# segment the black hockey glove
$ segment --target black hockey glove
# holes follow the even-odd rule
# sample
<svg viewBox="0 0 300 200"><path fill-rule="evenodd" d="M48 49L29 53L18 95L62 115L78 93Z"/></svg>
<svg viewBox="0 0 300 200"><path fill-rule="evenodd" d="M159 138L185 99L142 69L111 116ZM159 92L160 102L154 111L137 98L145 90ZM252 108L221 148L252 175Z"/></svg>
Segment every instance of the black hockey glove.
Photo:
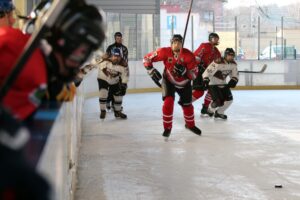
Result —
<svg viewBox="0 0 300 200"><path fill-rule="evenodd" d="M230 80L227 85L229 88L235 88L237 84L238 81L235 79L230 79Z"/></svg>
<svg viewBox="0 0 300 200"><path fill-rule="evenodd" d="M148 70L148 73L152 79L155 83L159 82L162 78L161 74L160 73L157 69L153 68L152 68Z"/></svg>
<svg viewBox="0 0 300 200"><path fill-rule="evenodd" d="M209 78L204 78L203 81L203 89L206 90L208 89L209 83L210 82Z"/></svg>
<svg viewBox="0 0 300 200"><path fill-rule="evenodd" d="M204 63L202 62L196 66L198 66L198 74L202 74L201 75L203 74L205 70Z"/></svg>
<svg viewBox="0 0 300 200"><path fill-rule="evenodd" d="M26 128L22 126L21 122L14 118L12 114L7 110L1 106L0 107L0 146L5 146L10 149L14 150L18 150L22 149L27 142L29 138L29 132Z"/></svg>
<svg viewBox="0 0 300 200"><path fill-rule="evenodd" d="M127 86L127 84L125 83L121 83L120 86L120 95L123 96L126 94Z"/></svg>
<svg viewBox="0 0 300 200"><path fill-rule="evenodd" d="M180 76L184 76L187 70L186 69L183 65L179 64L176 63L173 70L176 75Z"/></svg>

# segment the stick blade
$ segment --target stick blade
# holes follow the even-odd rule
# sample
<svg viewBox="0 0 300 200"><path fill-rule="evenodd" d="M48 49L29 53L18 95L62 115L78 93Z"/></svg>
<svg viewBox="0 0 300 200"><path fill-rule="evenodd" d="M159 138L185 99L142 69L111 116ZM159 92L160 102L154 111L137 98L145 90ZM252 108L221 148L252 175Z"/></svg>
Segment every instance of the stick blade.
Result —
<svg viewBox="0 0 300 200"><path fill-rule="evenodd" d="M264 64L260 72L262 73L265 72L266 68L267 68L267 64Z"/></svg>

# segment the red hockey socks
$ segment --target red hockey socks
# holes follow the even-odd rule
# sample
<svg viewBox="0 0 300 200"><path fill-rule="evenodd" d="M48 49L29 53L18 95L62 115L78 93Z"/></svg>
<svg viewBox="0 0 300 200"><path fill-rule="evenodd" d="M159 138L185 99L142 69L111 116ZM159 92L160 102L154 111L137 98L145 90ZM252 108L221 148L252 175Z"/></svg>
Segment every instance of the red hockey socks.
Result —
<svg viewBox="0 0 300 200"><path fill-rule="evenodd" d="M198 99L203 96L204 92L203 90L193 90L192 97L192 102L196 101Z"/></svg>
<svg viewBox="0 0 300 200"><path fill-rule="evenodd" d="M208 92L207 91L204 101L204 106L207 107L208 107L211 101L211 94Z"/></svg>
<svg viewBox="0 0 300 200"><path fill-rule="evenodd" d="M195 126L194 115L194 109L192 104L188 106L182 106L184 116L185 122L187 126L188 127L190 128Z"/></svg>
<svg viewBox="0 0 300 200"><path fill-rule="evenodd" d="M165 98L162 110L163 112L163 123L164 129L168 129L171 130L172 128L173 113L174 103L174 98L170 96L169 96Z"/></svg>

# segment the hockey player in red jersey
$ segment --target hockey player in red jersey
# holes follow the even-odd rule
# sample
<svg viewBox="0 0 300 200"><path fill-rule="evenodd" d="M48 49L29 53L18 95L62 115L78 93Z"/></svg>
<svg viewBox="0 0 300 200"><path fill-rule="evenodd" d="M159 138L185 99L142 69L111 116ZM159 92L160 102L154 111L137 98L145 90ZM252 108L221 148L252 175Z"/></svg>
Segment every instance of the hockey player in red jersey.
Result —
<svg viewBox="0 0 300 200"><path fill-rule="evenodd" d="M104 39L105 30L102 25L102 18L97 8L83 3L79 5L73 1L65 9L60 18L53 27L49 28L43 44L32 53L25 64L23 69L17 75L12 84L5 84L8 77L13 77L9 75L20 56L30 36L22 33L20 30L12 28L11 25L1 25L0 30L0 84L1 88L0 111L0 200L7 200L36 199L43 200L47 200L51 199L50 188L48 182L27 162L23 151L28 139L29 134L23 123L30 118L30 117L38 107L42 97L45 95L46 87L52 86L59 81L66 83L71 81L81 65L88 57L91 52L99 47ZM0 15L5 14L13 7L12 0L0 0ZM8 88L8 93L3 92L2 87Z"/></svg>
<svg viewBox="0 0 300 200"><path fill-rule="evenodd" d="M13 15L13 12L15 8L12 2L12 0L0 0L0 27L4 27L7 26L12 27L16 21Z"/></svg>
<svg viewBox="0 0 300 200"><path fill-rule="evenodd" d="M191 80L194 80L196 78L198 71L194 55L189 50L182 47L183 39L181 35L175 34L171 40L171 47L160 48L153 52L148 54L144 58L144 65L154 82L158 84L161 79L162 79L163 100L164 102L162 110L163 112L163 121L164 131L162 135L168 138L170 135L172 127L173 113L175 94L176 91L180 98L178 103L182 106L185 122L185 126L194 133L201 136L201 130L195 126L194 115L194 111L192 103L192 93ZM153 62L157 62L162 60L165 66L162 77L160 73L157 69L153 67Z"/></svg>
<svg viewBox="0 0 300 200"><path fill-rule="evenodd" d="M79 70L79 68L93 50L99 47L104 39L104 30L102 26L102 17L96 8L88 5L78 8L74 7L72 11L66 12L49 32L50 33L40 47L36 49L27 62L1 103L5 107L13 113L15 117L23 121L32 115L39 105L41 100L46 93L46 87L51 96L56 94L59 95L63 85L72 81ZM10 73L16 61L21 54L27 42L30 38L30 35L24 34L19 30L8 26L0 27L0 87Z"/></svg>
<svg viewBox="0 0 300 200"><path fill-rule="evenodd" d="M197 77L193 82L193 101L195 101L201 97L203 96L204 92L202 74L204 71L209 65L212 62L216 59L221 57L221 55L217 47L216 47L219 43L219 38L218 34L214 33L210 33L209 36L209 42L205 43L202 43L194 53L199 69L199 73ZM208 107L211 101L211 96L209 92L209 90L206 94L203 106L201 110L201 114L203 115L207 114L212 117L213 113L208 112Z"/></svg>

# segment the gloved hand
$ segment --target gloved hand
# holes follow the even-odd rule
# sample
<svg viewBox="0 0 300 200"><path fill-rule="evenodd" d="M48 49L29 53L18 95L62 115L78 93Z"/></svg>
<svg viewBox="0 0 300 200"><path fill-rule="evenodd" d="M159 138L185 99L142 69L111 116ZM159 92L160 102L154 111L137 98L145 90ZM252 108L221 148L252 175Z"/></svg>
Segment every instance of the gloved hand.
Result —
<svg viewBox="0 0 300 200"><path fill-rule="evenodd" d="M152 67L152 69L151 67L148 71L148 75L149 74L153 81L157 83L158 82L162 79L162 77L159 71L156 69Z"/></svg>
<svg viewBox="0 0 300 200"><path fill-rule="evenodd" d="M127 84L125 83L121 83L120 86L120 95L123 96L126 94L127 86Z"/></svg>
<svg viewBox="0 0 300 200"><path fill-rule="evenodd" d="M206 90L208 89L209 83L210 82L209 78L204 78L203 81L203 89Z"/></svg>
<svg viewBox="0 0 300 200"><path fill-rule="evenodd" d="M80 74L81 72L84 76L85 75L89 72L94 68L94 66L90 64L86 65L82 68L80 70Z"/></svg>
<svg viewBox="0 0 300 200"><path fill-rule="evenodd" d="M29 131L24 127L20 121L13 117L13 114L12 114L7 110L0 105L0 146L4 146L12 150L19 150L23 148L27 142L29 138Z"/></svg>
<svg viewBox="0 0 300 200"><path fill-rule="evenodd" d="M186 72L186 69L183 65L179 64L176 63L173 69L174 73L179 76L184 76Z"/></svg>
<svg viewBox="0 0 300 200"><path fill-rule="evenodd" d="M66 83L56 80L57 81L49 82L48 87L47 94L46 96L48 100L55 101L72 101L76 93L76 87L74 83Z"/></svg>
<svg viewBox="0 0 300 200"><path fill-rule="evenodd" d="M59 101L71 101L73 100L76 93L76 87L74 83L67 83L69 84L64 84L61 90L56 97L56 100Z"/></svg>
<svg viewBox="0 0 300 200"><path fill-rule="evenodd" d="M204 72L206 68L204 67L204 63L202 62L197 65L198 67L198 74L201 74L201 76Z"/></svg>
<svg viewBox="0 0 300 200"><path fill-rule="evenodd" d="M229 88L233 88L236 87L238 81L235 79L230 79L230 80L227 85Z"/></svg>

